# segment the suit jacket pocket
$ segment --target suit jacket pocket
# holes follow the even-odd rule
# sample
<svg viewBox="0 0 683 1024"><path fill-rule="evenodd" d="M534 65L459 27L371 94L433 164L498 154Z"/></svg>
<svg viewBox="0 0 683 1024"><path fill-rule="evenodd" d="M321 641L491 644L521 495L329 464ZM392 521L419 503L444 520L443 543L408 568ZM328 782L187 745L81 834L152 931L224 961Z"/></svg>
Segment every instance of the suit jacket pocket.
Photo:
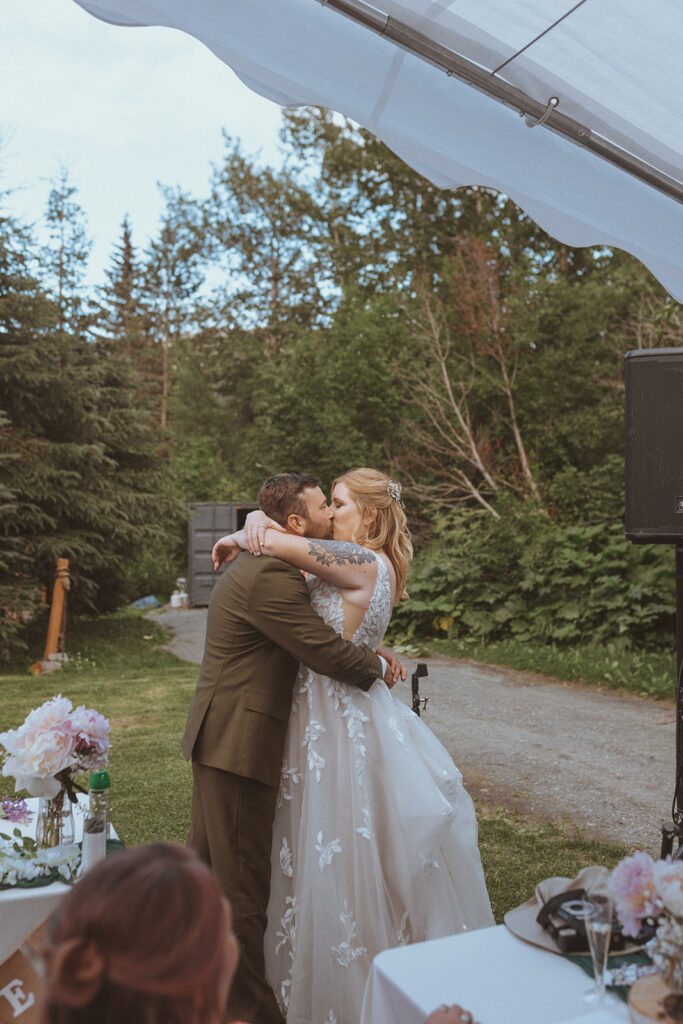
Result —
<svg viewBox="0 0 683 1024"><path fill-rule="evenodd" d="M253 711L284 721L288 721L291 710L291 700L284 700L275 698L269 695L261 694L251 695L246 699L245 706L246 710Z"/></svg>

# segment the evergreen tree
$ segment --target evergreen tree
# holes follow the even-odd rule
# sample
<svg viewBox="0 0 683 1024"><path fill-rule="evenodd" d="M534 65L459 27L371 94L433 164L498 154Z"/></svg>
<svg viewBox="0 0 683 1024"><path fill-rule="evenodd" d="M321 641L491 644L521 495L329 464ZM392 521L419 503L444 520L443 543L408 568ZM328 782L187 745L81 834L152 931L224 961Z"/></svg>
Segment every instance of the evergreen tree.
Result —
<svg viewBox="0 0 683 1024"><path fill-rule="evenodd" d="M103 326L105 335L117 340L117 344L131 357L138 357L147 345L147 330L149 315L145 307L143 287L143 269L133 245L131 228L127 215L122 222L120 240L114 248L109 266L105 272L107 284L99 290L105 314Z"/></svg>
<svg viewBox="0 0 683 1024"><path fill-rule="evenodd" d="M164 431L168 425L168 412L171 381L171 352L187 329L192 316L191 301L196 295L203 281L201 236L196 205L179 191L166 190L167 205L158 234L147 249L144 268L144 284L155 348L156 407L159 425Z"/></svg>
<svg viewBox="0 0 683 1024"><path fill-rule="evenodd" d="M100 346L109 346L110 355L123 356L128 361L127 372L132 374L131 384L136 407L150 411L159 410L160 368L159 349L154 339L150 296L146 293L145 268L138 256L133 244L131 228L127 216L122 221L120 241L114 247L109 267L105 270L106 284L98 289L101 315L98 326Z"/></svg>
<svg viewBox="0 0 683 1024"><path fill-rule="evenodd" d="M0 549L0 662L24 647L20 634L22 623L32 618L37 609L39 592L36 582L27 575L27 563L21 537L8 536L6 528L0 529L1 542ZM18 507L15 495L3 481L9 479L8 462L17 457L17 453L9 450L7 431L9 421L5 414L0 410L0 523L6 524L17 516Z"/></svg>
<svg viewBox="0 0 683 1024"><path fill-rule="evenodd" d="M0 485L7 514L0 519L3 555L0 566L1 615L0 637L6 654L9 647L8 624L31 609L33 596L42 585L50 590L57 557L69 557L72 580L70 599L73 610L103 611L114 607L128 595L124 562L158 535L163 508L155 444L146 416L133 406L130 377L123 354L112 354L109 348L60 328L61 311L30 271L38 265L31 240L10 218L0 219L0 397L4 419L0 434Z"/></svg>
<svg viewBox="0 0 683 1024"><path fill-rule="evenodd" d="M49 244L46 249L46 265L48 269L48 286L59 312L58 327L60 332L83 326L83 280L92 243L87 234L87 225L84 212L76 199L77 189L70 182L66 167L61 167L58 176L53 180L48 200L46 216L48 227Z"/></svg>

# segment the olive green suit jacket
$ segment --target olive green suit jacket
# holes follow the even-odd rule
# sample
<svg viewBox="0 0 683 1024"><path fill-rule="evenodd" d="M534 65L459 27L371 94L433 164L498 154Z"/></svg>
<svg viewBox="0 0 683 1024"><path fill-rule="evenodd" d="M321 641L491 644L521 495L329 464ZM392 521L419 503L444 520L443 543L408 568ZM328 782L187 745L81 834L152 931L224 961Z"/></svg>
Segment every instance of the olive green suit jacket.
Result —
<svg viewBox="0 0 683 1024"><path fill-rule="evenodd" d="M382 673L380 659L372 652L343 639L313 611L305 581L299 570L278 559L266 556L256 557L244 552L227 568L214 587L209 605L204 655L182 743L185 758L274 786L278 785L293 688L299 662L320 673L367 690Z"/></svg>

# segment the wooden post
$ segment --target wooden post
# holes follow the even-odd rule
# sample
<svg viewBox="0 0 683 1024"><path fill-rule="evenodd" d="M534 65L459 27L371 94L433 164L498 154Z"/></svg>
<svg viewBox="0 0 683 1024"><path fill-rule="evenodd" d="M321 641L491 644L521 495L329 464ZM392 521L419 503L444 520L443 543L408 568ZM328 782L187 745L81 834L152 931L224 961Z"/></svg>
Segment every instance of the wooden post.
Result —
<svg viewBox="0 0 683 1024"><path fill-rule="evenodd" d="M57 564L45 651L42 661L35 662L32 666L32 672L37 675L44 671L49 671L47 664L58 668L58 662L51 662L50 656L59 653L64 653L65 625L66 608L65 595L70 586L69 569L69 560L65 558L59 558Z"/></svg>
<svg viewBox="0 0 683 1024"><path fill-rule="evenodd" d="M61 636L62 646L64 641L64 633L63 622L65 610L65 593L69 588L69 575L68 570L69 560L64 558L58 559L49 621L47 638L44 656L44 660L48 660L49 656L58 652L59 641Z"/></svg>

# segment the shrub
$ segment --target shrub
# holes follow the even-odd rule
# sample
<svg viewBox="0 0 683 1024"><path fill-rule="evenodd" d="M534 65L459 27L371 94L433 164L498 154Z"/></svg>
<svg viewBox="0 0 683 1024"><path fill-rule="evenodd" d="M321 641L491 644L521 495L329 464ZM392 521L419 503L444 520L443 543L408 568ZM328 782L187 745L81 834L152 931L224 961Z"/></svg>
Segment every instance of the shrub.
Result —
<svg viewBox="0 0 683 1024"><path fill-rule="evenodd" d="M392 638L473 637L488 641L508 639L557 644L621 642L647 646L671 644L675 626L674 555L665 545L634 546L624 538L621 524L560 525L534 511L512 507L499 519L461 514L442 528L438 540L415 562L408 584L409 600L396 607L392 627Z"/></svg>

